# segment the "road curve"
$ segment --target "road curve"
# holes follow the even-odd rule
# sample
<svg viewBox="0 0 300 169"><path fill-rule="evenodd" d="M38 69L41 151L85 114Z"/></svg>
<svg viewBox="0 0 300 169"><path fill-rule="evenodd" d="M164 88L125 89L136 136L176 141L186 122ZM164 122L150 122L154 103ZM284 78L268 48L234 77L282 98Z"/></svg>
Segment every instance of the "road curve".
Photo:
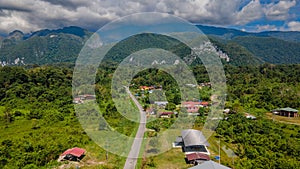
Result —
<svg viewBox="0 0 300 169"><path fill-rule="evenodd" d="M146 131L146 114L143 109L142 107L130 91L128 87L125 87L127 92L130 96L133 101L138 108L140 113L140 122L139 127L129 153L126 161L124 167L124 169L135 169L135 168L140 150L143 140L145 129Z"/></svg>

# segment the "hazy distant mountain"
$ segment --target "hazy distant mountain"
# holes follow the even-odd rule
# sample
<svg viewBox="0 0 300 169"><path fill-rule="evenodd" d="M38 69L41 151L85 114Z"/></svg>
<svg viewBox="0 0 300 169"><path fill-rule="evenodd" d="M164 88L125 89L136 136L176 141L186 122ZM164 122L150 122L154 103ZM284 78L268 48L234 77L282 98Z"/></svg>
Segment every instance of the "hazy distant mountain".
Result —
<svg viewBox="0 0 300 169"><path fill-rule="evenodd" d="M81 38L85 38L90 36L92 32L89 32L89 31L79 27L73 26L69 26L71 27L66 27L61 29L53 30L46 29L38 31L35 32L30 35L29 38L35 36L46 36L50 34L60 34L58 33L70 34L81 37Z"/></svg>
<svg viewBox="0 0 300 169"><path fill-rule="evenodd" d="M243 36L262 37L272 37L288 41L300 42L300 32L292 31L268 31L255 33L249 32L245 32L240 30L234 29L217 27L200 25L196 25L204 34L209 35L213 35L220 38L229 40L239 36Z"/></svg>
<svg viewBox="0 0 300 169"><path fill-rule="evenodd" d="M224 63L236 65L255 64L260 64L266 62L277 64L291 63L289 64L300 63L300 32L271 32L252 33L240 31L240 30L197 25L211 40L218 51L223 58ZM78 55L85 42L90 36L93 33L80 27L71 26L55 30L46 29L37 31L30 34L26 34L17 30L12 32L4 37L0 37L0 65L47 64L63 62L75 62ZM118 61L122 58L118 54L122 53L128 54L136 49L133 48L132 44L139 46L151 46L163 48L171 42L169 38L143 34L145 35L135 36L128 39L129 45L122 43L115 47L113 51L109 52L112 60ZM190 51L180 45L178 49L172 49L176 53L183 58L187 56ZM199 61L195 61L197 64Z"/></svg>
<svg viewBox="0 0 300 169"><path fill-rule="evenodd" d="M216 42L218 42L218 45L225 46L231 45L234 43L242 46L252 53L255 57L264 62L267 62L275 64L289 64L300 63L300 32L291 32L270 31L255 33L244 32L239 30L233 29L221 28L209 26L196 25L204 33L210 37ZM237 50L226 50L230 53ZM230 57L235 57L239 55L233 55ZM244 63L247 63L246 59Z"/></svg>

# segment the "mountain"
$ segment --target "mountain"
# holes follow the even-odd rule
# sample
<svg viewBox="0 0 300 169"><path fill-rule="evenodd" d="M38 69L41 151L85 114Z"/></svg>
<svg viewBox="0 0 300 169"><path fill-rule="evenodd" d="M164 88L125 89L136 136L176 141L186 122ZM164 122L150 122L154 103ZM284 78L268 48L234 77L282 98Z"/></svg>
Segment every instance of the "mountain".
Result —
<svg viewBox="0 0 300 169"><path fill-rule="evenodd" d="M226 43L223 41L219 39L214 37L210 37L210 40L215 46L218 50L223 52L227 54L229 58L229 64L237 66L244 65L258 65L264 63L265 61L248 50L248 49L241 45L236 42L232 41L226 41Z"/></svg>
<svg viewBox="0 0 300 169"><path fill-rule="evenodd" d="M183 60L188 63L193 65L198 64L202 64L201 60L193 55L190 48L185 44L177 40L164 35L160 35L148 33L144 33L142 34L134 35L122 41L115 45L106 55L104 59L105 60L121 62L125 58L131 54L138 51L149 48L158 48L166 50L171 52L178 56ZM257 57L242 46L237 43L224 44L217 41L212 41L212 43L205 40L206 43L200 45L200 48L204 48L208 49L212 46L215 47L213 52L217 53L222 60L224 64L230 64L238 66L243 65L255 65L262 64L264 61ZM169 61L173 63L169 58L166 62L162 57L161 60L154 60L158 63L164 63ZM153 55L149 61L155 63L150 60L154 58ZM143 59L144 61L147 59Z"/></svg>
<svg viewBox="0 0 300 169"><path fill-rule="evenodd" d="M78 55L86 40L91 36L92 32L86 30L79 27L72 26L70 27L66 27L61 29L53 30L44 29L30 34L25 34L20 31L13 31L6 37L1 41L0 56L0 65L12 65L35 64L48 64L62 62L75 62Z"/></svg>
<svg viewBox="0 0 300 169"><path fill-rule="evenodd" d="M10 39L14 41L19 41L23 40L24 36L24 33L22 31L16 30L14 31L10 33L9 32L8 39Z"/></svg>
<svg viewBox="0 0 300 169"><path fill-rule="evenodd" d="M196 25L203 33L207 35L211 35L224 39L231 39L237 36L247 36L251 34L251 33L246 32L234 29L228 28L224 28L211 26L197 25Z"/></svg>
<svg viewBox="0 0 300 169"><path fill-rule="evenodd" d="M234 29L214 27L210 26L196 25L202 32L208 36L225 64L240 65L269 63L278 64L289 64L300 63L300 32L287 32L273 31L254 33L241 31ZM4 37L0 37L0 65L48 64L67 62L74 63L79 53L85 42L93 33L85 29L75 26L72 26L54 30L45 29L34 32L30 34L25 34L18 30L12 32ZM127 39L128 45L122 42L112 49L117 51L110 51L111 59L117 61L121 59L120 53L130 53L143 46L162 48L174 45L174 39L170 39L163 36L146 35L145 34L132 37ZM172 47L172 51L182 58L187 58L191 51L179 44L176 49ZM194 60L195 65L202 62L198 60ZM133 43L137 46L132 46Z"/></svg>
<svg viewBox="0 0 300 169"><path fill-rule="evenodd" d="M197 26L201 31L212 39L216 45L221 47L230 46L234 44L237 45L237 44L244 48L260 61L275 64L291 64L300 63L300 32L292 31L282 32L284 31L270 31L254 33L250 32L245 32L235 29L221 28L209 26L197 25ZM227 47L226 53L236 53L237 50L231 49L229 51ZM243 61L239 61L239 63L247 64L247 58ZM232 54L231 58L239 56L238 54ZM241 60L240 56L238 60Z"/></svg>
<svg viewBox="0 0 300 169"><path fill-rule="evenodd" d="M258 33L252 32L247 32L235 29L229 28L216 27L212 26L196 25L204 34L209 35L215 36L219 38L224 39L230 40L236 37L242 36L261 37L272 37L283 40L287 41L300 42L300 32L294 31L272 31L256 32Z"/></svg>
<svg viewBox="0 0 300 169"><path fill-rule="evenodd" d="M38 31L35 32L30 35L29 38L35 36L46 36L50 34L57 34L61 33L74 35L82 38L88 37L90 36L92 32L90 32L87 30L83 29L79 27L73 26L69 26L71 27L65 27L61 29L53 30L46 29Z"/></svg>
<svg viewBox="0 0 300 169"><path fill-rule="evenodd" d="M300 42L300 32L292 31L269 31L265 32L261 32L256 34L259 35L263 37L271 37L287 41L294 42Z"/></svg>
<svg viewBox="0 0 300 169"><path fill-rule="evenodd" d="M300 43L288 41L283 40L272 37L237 37L232 40L232 41L237 43L243 46L253 53L256 56L262 59L263 61L275 64L287 64L300 63Z"/></svg>

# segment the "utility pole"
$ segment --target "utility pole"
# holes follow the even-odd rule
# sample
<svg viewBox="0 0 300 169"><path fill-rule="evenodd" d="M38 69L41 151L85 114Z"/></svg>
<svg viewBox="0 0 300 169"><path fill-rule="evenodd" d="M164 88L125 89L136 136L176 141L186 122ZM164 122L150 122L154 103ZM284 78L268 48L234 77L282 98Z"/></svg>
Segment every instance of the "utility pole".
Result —
<svg viewBox="0 0 300 169"><path fill-rule="evenodd" d="M105 149L106 153L105 158L106 156L106 162L108 159L108 150L107 152L108 144L106 139L105 144Z"/></svg>
<svg viewBox="0 0 300 169"><path fill-rule="evenodd" d="M220 151L220 135L219 137L219 165L221 160Z"/></svg>

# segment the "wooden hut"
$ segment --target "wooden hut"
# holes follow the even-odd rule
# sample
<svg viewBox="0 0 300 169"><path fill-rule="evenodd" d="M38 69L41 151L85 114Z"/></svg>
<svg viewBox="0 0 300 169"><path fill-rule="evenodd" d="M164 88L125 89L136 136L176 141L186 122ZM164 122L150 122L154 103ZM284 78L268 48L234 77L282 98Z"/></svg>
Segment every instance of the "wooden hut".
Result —
<svg viewBox="0 0 300 169"><path fill-rule="evenodd" d="M286 108L284 108L276 109L272 111L273 113L274 114L282 116L291 117L299 117L298 112L298 110L288 107Z"/></svg>

